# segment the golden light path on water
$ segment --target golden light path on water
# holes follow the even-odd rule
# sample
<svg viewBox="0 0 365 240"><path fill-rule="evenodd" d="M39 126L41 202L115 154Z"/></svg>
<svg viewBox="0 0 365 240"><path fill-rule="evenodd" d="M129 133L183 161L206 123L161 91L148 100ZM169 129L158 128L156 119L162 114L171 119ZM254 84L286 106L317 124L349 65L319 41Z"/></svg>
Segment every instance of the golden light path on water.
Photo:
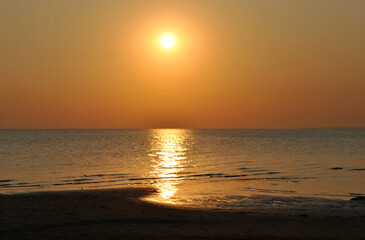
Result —
<svg viewBox="0 0 365 240"><path fill-rule="evenodd" d="M170 202L178 190L178 184L182 181L178 177L178 173L184 171L184 163L187 159L186 155L187 146L183 143L186 139L187 130L177 129L160 129L156 130L153 130L153 140L151 144L151 153L148 155L153 158L153 168L150 173L156 180L154 186L158 188L159 193L156 200L167 202Z"/></svg>

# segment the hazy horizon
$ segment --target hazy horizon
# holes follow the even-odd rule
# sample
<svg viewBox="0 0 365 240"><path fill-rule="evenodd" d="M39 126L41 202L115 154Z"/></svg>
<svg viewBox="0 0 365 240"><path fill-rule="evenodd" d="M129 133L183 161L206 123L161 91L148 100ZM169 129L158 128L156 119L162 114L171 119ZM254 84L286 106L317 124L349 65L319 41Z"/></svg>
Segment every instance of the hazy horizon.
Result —
<svg viewBox="0 0 365 240"><path fill-rule="evenodd" d="M206 128L202 127L200 128L178 127L151 127L141 128L143 127L137 128L81 128L83 127L77 128L0 128L0 130L146 130L167 129L183 129L190 130L188 129L195 130L308 130L335 129L333 130L339 129L337 130L346 129L364 129L365 127L361 126L340 126L336 127L303 127L281 128L238 128L230 127L222 128L224 127L219 128L215 128L211 127L211 128L206 127Z"/></svg>

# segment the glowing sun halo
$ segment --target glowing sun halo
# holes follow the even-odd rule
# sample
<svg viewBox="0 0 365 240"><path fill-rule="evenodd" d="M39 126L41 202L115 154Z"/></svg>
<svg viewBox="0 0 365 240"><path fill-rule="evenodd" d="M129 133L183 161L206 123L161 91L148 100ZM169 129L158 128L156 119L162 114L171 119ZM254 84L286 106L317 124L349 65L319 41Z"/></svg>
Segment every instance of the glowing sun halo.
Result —
<svg viewBox="0 0 365 240"><path fill-rule="evenodd" d="M175 40L173 36L169 34L166 34L161 37L160 42L163 48L168 49L172 48L175 44Z"/></svg>

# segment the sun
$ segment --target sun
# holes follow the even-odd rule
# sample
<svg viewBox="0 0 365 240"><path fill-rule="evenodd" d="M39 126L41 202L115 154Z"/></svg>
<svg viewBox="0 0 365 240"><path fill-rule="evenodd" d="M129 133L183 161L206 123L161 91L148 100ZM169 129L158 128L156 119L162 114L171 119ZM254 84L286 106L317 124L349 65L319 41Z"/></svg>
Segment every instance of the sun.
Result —
<svg viewBox="0 0 365 240"><path fill-rule="evenodd" d="M160 42L163 48L168 49L172 48L173 46L174 48L175 43L175 39L172 35L168 34L166 34L161 37Z"/></svg>

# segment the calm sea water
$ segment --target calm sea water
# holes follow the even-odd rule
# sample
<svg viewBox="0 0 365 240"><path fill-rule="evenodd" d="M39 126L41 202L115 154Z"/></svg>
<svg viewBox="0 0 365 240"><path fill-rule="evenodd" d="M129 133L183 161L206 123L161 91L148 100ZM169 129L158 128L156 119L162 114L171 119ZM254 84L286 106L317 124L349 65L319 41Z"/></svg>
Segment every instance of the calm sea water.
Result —
<svg viewBox="0 0 365 240"><path fill-rule="evenodd" d="M365 129L297 130L213 130L157 129L155 130L0 130L0 193L6 194L26 192L77 189L126 187L127 186L154 186L159 192L151 198L153 200L189 206L236 209L247 207L272 208L303 208L317 206L331 208L352 209L363 206L347 200L355 196L365 195Z"/></svg>

